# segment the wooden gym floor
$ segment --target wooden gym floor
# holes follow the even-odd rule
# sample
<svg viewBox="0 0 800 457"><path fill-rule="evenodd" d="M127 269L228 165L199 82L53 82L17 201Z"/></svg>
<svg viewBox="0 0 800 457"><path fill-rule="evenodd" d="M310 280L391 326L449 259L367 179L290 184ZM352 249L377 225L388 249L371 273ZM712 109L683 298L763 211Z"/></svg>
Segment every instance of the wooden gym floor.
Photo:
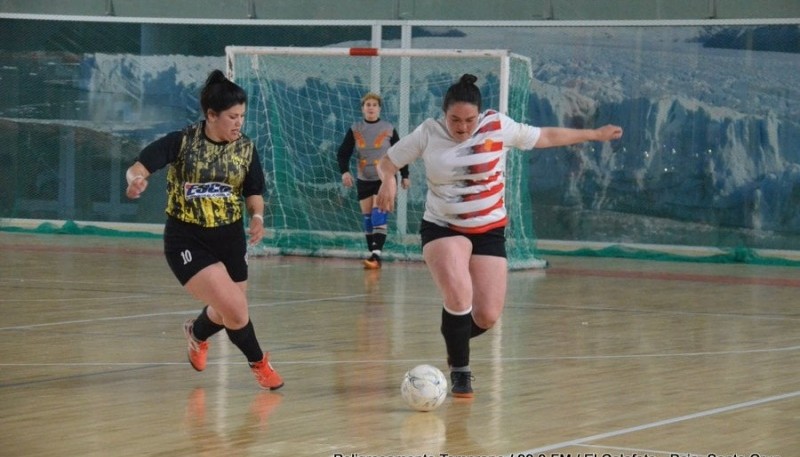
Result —
<svg viewBox="0 0 800 457"><path fill-rule="evenodd" d="M499 326L472 342L475 400L448 400L429 414L409 411L398 394L403 372L422 362L446 369L443 343L438 328L442 304L425 268L421 263L389 263L379 272L364 271L356 260L263 257L251 259L250 297L252 318L262 343L287 385L276 393L259 390L241 355L222 333L212 339L209 368L198 374L186 363L182 323L201 309L174 280L161 254L161 240L0 233L0 456L386 456L395 455L502 456L799 456L800 448L800 270L793 268L561 257L551 257L549 270L511 272L506 310Z"/></svg>

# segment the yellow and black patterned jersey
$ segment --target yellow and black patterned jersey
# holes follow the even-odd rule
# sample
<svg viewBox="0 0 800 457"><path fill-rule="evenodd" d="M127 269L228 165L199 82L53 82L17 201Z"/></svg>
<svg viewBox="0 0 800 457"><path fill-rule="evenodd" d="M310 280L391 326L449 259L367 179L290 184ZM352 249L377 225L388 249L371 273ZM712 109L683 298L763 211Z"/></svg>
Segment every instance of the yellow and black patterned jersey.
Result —
<svg viewBox="0 0 800 457"><path fill-rule="evenodd" d="M209 140L204 133L204 122L200 121L180 131L170 133L144 148L137 159L152 173L168 165L167 178L167 214L182 221L206 227L216 227L230 224L243 218L243 197L263 194L265 187L265 178L255 146L250 139L243 135L236 141L219 143Z"/></svg>

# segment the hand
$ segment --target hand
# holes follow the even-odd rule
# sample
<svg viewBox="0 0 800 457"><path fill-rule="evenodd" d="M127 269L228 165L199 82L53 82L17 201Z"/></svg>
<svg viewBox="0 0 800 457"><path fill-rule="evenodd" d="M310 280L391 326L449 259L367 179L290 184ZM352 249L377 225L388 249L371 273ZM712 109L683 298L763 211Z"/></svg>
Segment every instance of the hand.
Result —
<svg viewBox="0 0 800 457"><path fill-rule="evenodd" d="M609 124L601 127L595 130L598 136L597 141L608 141L618 139L622 137L623 131L621 127L614 125Z"/></svg>
<svg viewBox="0 0 800 457"><path fill-rule="evenodd" d="M344 186L344 187L349 188L353 186L353 178L350 172L346 172L342 174L342 182Z"/></svg>
<svg viewBox="0 0 800 457"><path fill-rule="evenodd" d="M126 190L126 196L131 199L138 199L147 187L148 183L147 179L140 175L133 178L128 186Z"/></svg>
<svg viewBox="0 0 800 457"><path fill-rule="evenodd" d="M397 191L397 184L395 179L387 179L381 183L376 199L376 205L381 211L388 212L392 212L394 208L394 204Z"/></svg>
<svg viewBox="0 0 800 457"><path fill-rule="evenodd" d="M251 217L248 230L249 238L249 245L255 245L259 243L263 237L265 233L263 219L259 217Z"/></svg>
<svg viewBox="0 0 800 457"><path fill-rule="evenodd" d="M409 188L411 183L409 178L402 178L401 183L401 185L403 189L407 189Z"/></svg>

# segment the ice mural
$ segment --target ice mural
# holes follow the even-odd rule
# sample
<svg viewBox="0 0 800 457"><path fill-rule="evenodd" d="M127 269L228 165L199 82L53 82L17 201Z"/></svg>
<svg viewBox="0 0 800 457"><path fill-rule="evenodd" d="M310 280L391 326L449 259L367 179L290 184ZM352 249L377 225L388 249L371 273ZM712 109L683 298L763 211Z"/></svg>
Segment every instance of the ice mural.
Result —
<svg viewBox="0 0 800 457"><path fill-rule="evenodd" d="M626 128L624 140L610 144L589 144L564 150L540 150L530 153L530 191L533 197L537 237L551 239L716 246L746 246L754 248L800 249L800 106L800 56L795 49L756 50L752 39L730 48L719 47L720 36L728 45L765 27L634 27L460 28L456 37L433 33L413 40L413 47L478 49L503 48L532 58L534 75L528 120L531 124L587 127L613 122ZM197 118L197 90L210 69L224 67L223 57L148 56L88 54L81 60L80 81L88 96L87 122L143 142ZM788 40L798 45L796 25ZM336 46L365 46L363 42L346 42ZM774 32L786 34L785 25Z"/></svg>
<svg viewBox="0 0 800 457"><path fill-rule="evenodd" d="M680 30L613 29L606 34L597 32L600 52L577 53L552 44L541 46L533 59L539 62L531 111L545 123L572 125L618 123L625 127L626 136L615 149L574 148L575 155L556 153L535 154L532 163L532 189L540 217L550 213L552 228L538 222L537 233L545 237L725 246L745 245L764 248L799 248L794 237L800 228L797 208L800 201L800 124L800 83L791 76L800 66L800 53L710 48L698 36L706 32L688 27L683 34Z"/></svg>

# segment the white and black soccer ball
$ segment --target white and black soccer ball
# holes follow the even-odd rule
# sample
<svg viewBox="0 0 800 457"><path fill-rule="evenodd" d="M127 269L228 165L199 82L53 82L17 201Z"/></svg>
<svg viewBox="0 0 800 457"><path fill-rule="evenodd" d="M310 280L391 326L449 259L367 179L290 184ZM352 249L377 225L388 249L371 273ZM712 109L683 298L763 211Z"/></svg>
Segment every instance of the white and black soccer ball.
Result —
<svg viewBox="0 0 800 457"><path fill-rule="evenodd" d="M431 365L423 364L415 367L405 373L401 386L401 394L406 403L413 409L419 411L430 411L435 409L443 403L447 395L448 383L444 374L437 368Z"/></svg>

